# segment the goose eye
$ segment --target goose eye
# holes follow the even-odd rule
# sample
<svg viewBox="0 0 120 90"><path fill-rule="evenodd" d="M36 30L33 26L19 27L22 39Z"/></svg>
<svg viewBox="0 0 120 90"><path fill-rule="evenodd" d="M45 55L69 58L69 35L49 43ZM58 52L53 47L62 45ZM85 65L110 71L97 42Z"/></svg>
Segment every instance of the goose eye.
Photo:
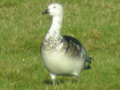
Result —
<svg viewBox="0 0 120 90"><path fill-rule="evenodd" d="M57 8L55 6L52 8Z"/></svg>

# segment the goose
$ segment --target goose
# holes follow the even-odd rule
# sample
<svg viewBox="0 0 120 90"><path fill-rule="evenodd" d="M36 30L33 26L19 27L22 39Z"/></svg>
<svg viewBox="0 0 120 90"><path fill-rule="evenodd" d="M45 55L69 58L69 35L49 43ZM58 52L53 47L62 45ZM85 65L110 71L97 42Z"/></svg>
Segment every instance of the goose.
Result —
<svg viewBox="0 0 120 90"><path fill-rule="evenodd" d="M73 37L64 35L60 35L60 30L62 25L63 15L63 8L61 4L57 3L50 3L48 7L42 14L47 14L51 16L52 16L52 22L50 27L48 31L47 32L42 44L41 43L40 51L41 57L44 64L50 75L50 77L52 81L53 85L55 85L55 82L56 76L63 75L76 76L79 83L79 74L80 74L82 70L86 69L90 69L91 68L90 66L91 62L91 58L89 58L84 48L80 42L76 39Z"/></svg>

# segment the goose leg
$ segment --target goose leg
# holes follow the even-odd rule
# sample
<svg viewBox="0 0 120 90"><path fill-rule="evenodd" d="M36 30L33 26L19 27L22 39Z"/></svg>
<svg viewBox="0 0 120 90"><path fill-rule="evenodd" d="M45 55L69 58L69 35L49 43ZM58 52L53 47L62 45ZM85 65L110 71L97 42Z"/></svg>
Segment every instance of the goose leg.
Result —
<svg viewBox="0 0 120 90"><path fill-rule="evenodd" d="M77 82L79 83L80 76L77 76Z"/></svg>
<svg viewBox="0 0 120 90"><path fill-rule="evenodd" d="M55 79L52 79L52 84L55 85Z"/></svg>
<svg viewBox="0 0 120 90"><path fill-rule="evenodd" d="M50 77L52 81L52 84L55 85L55 83L56 75L52 73L50 73Z"/></svg>

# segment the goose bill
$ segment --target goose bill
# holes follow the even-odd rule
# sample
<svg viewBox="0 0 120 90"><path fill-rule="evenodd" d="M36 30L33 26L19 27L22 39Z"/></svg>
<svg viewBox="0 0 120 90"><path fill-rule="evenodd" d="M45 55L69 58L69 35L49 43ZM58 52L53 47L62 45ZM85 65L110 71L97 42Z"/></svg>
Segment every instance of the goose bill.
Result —
<svg viewBox="0 0 120 90"><path fill-rule="evenodd" d="M42 14L49 14L49 10L47 10L49 9L45 10Z"/></svg>

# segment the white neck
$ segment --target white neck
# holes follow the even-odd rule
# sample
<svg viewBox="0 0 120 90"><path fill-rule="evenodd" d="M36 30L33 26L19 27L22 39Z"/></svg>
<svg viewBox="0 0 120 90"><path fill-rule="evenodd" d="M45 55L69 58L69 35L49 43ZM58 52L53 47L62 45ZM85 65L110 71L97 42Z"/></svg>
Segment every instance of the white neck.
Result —
<svg viewBox="0 0 120 90"><path fill-rule="evenodd" d="M62 15L60 16L53 16L52 19L52 23L46 35L45 39L51 38L51 37L55 39L58 39L60 36L60 28L61 30L63 16Z"/></svg>

